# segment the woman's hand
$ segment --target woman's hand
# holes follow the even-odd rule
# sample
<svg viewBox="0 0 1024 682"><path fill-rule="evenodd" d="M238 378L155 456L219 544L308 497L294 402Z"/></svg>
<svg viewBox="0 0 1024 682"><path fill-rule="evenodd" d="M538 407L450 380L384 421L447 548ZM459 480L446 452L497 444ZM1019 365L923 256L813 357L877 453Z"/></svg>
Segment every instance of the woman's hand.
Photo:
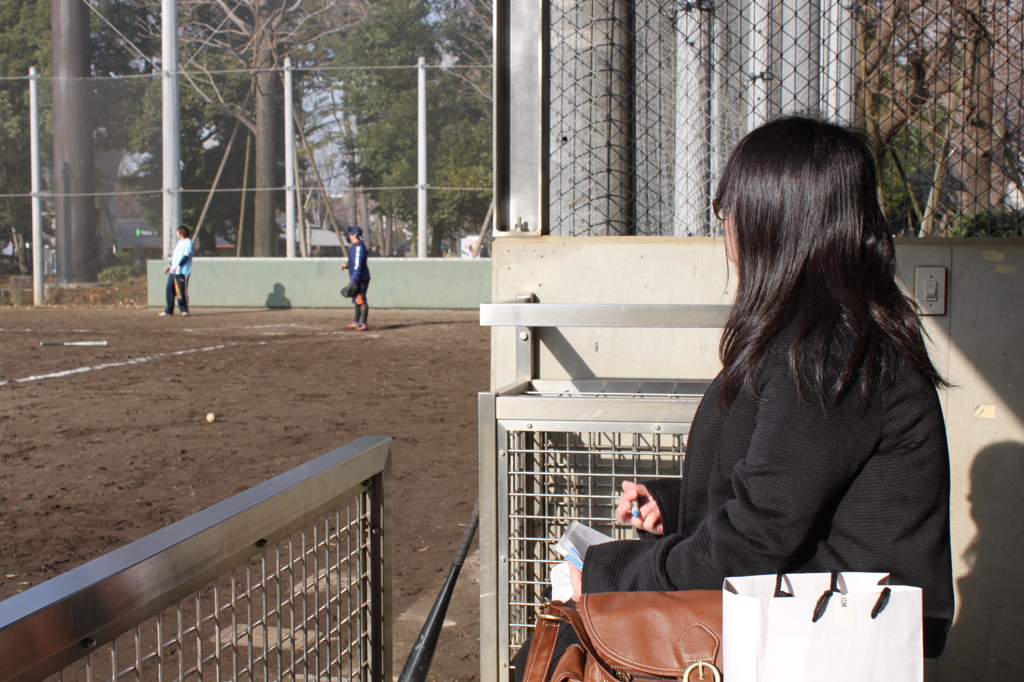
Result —
<svg viewBox="0 0 1024 682"><path fill-rule="evenodd" d="M171 269L171 267L170 265L166 265L164 269L164 274L169 274Z"/></svg>
<svg viewBox="0 0 1024 682"><path fill-rule="evenodd" d="M573 592L573 601L578 603L582 594L582 571L569 562L568 566Z"/></svg>
<svg viewBox="0 0 1024 682"><path fill-rule="evenodd" d="M623 480L622 487L623 492L620 496L616 510L616 520L623 525L631 525L635 528L659 535L665 533L660 510L656 501L651 497L647 488L643 485ZM638 516L633 515L633 501L637 503Z"/></svg>

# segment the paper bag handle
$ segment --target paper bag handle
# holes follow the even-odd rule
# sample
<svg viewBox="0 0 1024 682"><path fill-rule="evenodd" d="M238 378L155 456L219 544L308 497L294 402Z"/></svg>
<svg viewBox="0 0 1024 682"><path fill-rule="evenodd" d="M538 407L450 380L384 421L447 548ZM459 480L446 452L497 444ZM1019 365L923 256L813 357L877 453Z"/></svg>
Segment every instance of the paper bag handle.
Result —
<svg viewBox="0 0 1024 682"><path fill-rule="evenodd" d="M817 600L812 616L812 623L815 623L824 616L833 594L841 592L838 585L839 571L830 571L830 585ZM887 585L881 592L871 611L871 618L876 619L885 609L889 602L891 595L891 590ZM775 597L787 597L794 596L781 590L782 573L776 575Z"/></svg>

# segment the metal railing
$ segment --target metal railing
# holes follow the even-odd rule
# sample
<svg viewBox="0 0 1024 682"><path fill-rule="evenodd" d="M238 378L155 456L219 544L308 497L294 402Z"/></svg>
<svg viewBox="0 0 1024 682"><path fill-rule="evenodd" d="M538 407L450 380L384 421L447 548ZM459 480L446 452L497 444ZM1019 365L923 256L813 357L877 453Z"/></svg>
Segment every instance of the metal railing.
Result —
<svg viewBox="0 0 1024 682"><path fill-rule="evenodd" d="M0 682L28 682L45 679L96 680L320 680L355 679L376 682L391 679L391 438L364 437L0 603Z"/></svg>
<svg viewBox="0 0 1024 682"><path fill-rule="evenodd" d="M534 304L525 302L481 305L481 325L516 327L515 365L517 381L498 390L479 394L479 459L481 523L481 681L492 682L506 678L514 664L514 655L532 627L552 565L561 559L552 548L571 520L579 520L611 536L624 538L632 532L613 525L613 513L620 481L681 476L690 424L708 381L650 381L611 379L546 379L535 376L538 327L714 328L723 325L730 306L653 305L643 306Z"/></svg>

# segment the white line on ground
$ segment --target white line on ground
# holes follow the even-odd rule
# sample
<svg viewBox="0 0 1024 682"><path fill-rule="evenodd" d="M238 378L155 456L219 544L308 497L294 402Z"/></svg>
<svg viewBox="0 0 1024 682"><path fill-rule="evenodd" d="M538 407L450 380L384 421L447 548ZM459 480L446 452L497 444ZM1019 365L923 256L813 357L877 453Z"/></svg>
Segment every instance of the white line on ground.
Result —
<svg viewBox="0 0 1024 682"><path fill-rule="evenodd" d="M218 327L192 328L185 328L184 331L198 334L213 331L217 331L245 329L266 329L288 327L292 328L311 329L317 328L309 325L293 323L287 324L257 325Z"/></svg>
<svg viewBox="0 0 1024 682"><path fill-rule="evenodd" d="M0 328L0 333L8 332L29 333L43 332L46 333L99 333L94 330L82 329L57 329L47 330L25 329L18 329Z"/></svg>
<svg viewBox="0 0 1024 682"><path fill-rule="evenodd" d="M214 331L279 328L286 327L308 329L316 329L317 327L305 324L289 323L285 324L251 325L197 328L171 329L175 334L181 331L192 333L204 333ZM109 329L100 331L87 329L42 329L20 328L0 328L0 333L48 333L52 334L67 333L111 333Z"/></svg>
<svg viewBox="0 0 1024 682"><path fill-rule="evenodd" d="M353 338L379 338L380 334L367 334L363 332L346 331L342 330L343 331L322 332L318 333L317 336L336 335L344 335Z"/></svg>
<svg viewBox="0 0 1024 682"><path fill-rule="evenodd" d="M95 371L110 368L134 365L156 360L161 358L222 349L235 344L222 344L220 345L194 349L189 349L132 359L126 361L107 363L94 366L81 367L42 375L36 375L14 380L13 383L20 383L31 382L54 378L58 378L91 371ZM12 382L10 381L0 382L0 387Z"/></svg>

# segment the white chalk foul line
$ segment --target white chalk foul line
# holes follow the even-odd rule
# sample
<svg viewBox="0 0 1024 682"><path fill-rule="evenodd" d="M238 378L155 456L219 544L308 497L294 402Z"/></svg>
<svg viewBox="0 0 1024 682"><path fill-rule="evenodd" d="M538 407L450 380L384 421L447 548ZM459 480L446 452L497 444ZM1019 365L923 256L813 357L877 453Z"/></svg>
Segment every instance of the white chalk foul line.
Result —
<svg viewBox="0 0 1024 682"><path fill-rule="evenodd" d="M164 330L175 334L181 331L197 334L215 331L284 328L317 329L317 327L309 325L296 323L286 323L282 324L250 325L197 328L173 329ZM0 328L0 333L46 333L50 334L69 333L113 333L112 330L104 330L100 331L88 329L62 329Z"/></svg>
<svg viewBox="0 0 1024 682"><path fill-rule="evenodd" d="M296 323L287 323L285 324L249 325L237 326L215 327L193 328L185 328L184 331L189 333L198 334L214 331L237 330L250 330L263 329L286 328L315 329L318 327Z"/></svg>
<svg viewBox="0 0 1024 682"><path fill-rule="evenodd" d="M368 334L364 332L360 332L340 330L341 331L321 332L315 335L320 336L327 336L342 335L348 338L356 339L359 338L367 339L376 338L380 338L380 334Z"/></svg>
<svg viewBox="0 0 1024 682"><path fill-rule="evenodd" d="M82 329L48 329L41 330L33 329L11 328L0 328L0 332L35 333L94 333L94 330Z"/></svg>
<svg viewBox="0 0 1024 682"><path fill-rule="evenodd" d="M221 344L221 345L156 354L155 355L118 362L104 363L99 365L82 367L47 374L35 375L10 381L0 382L0 386L12 383L22 383L38 381L47 379L64 377L87 372L139 364L167 357L178 356L193 353L222 349L235 344Z"/></svg>

